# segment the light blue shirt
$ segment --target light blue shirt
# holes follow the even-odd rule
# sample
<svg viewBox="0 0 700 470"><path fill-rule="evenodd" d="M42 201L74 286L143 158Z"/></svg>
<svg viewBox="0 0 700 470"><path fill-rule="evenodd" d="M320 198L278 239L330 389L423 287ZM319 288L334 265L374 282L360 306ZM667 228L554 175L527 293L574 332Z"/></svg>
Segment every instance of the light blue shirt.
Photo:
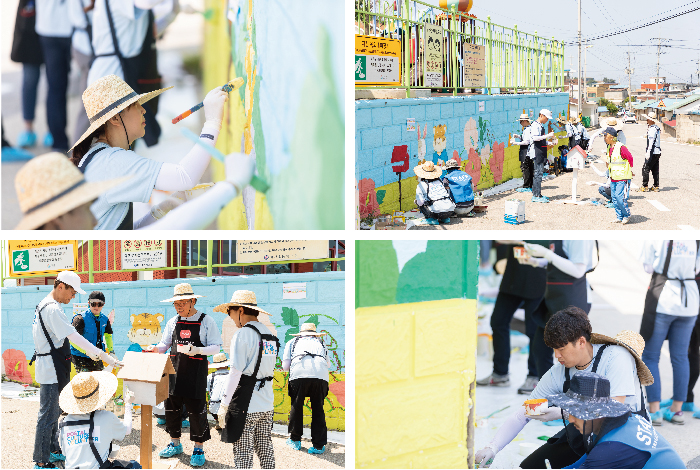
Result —
<svg viewBox="0 0 700 470"><path fill-rule="evenodd" d="M562 245L563 250L571 262L575 264L584 264L588 272L593 266L593 251L595 248L595 240L563 240Z"/></svg>
<svg viewBox="0 0 700 470"><path fill-rule="evenodd" d="M700 268L700 254L697 250L697 242L693 240L673 240L673 249L668 271L668 277L674 279L685 279L683 293L683 298L681 298L681 281L667 280L658 299L657 312L677 316L694 316L698 314L700 303L700 295L697 284L693 279ZM643 263L653 266L655 272L662 273L665 264L669 241L654 240L645 242L640 258Z"/></svg>
<svg viewBox="0 0 700 470"><path fill-rule="evenodd" d="M287 342L284 349L283 360L290 360L290 380L294 380L302 378L317 378L329 382L329 377L328 370L331 362L328 358L328 352L322 343L323 339L313 336L300 336ZM292 344L296 342L294 352L294 359L291 355L291 350ZM307 353L315 354L315 356L305 355Z"/></svg>
<svg viewBox="0 0 700 470"><path fill-rule="evenodd" d="M243 327L235 333L230 345L230 352L231 366L245 375L252 375L258 358L260 337L256 332L249 328ZM260 391L257 382L254 389L248 409L248 413L272 411L274 407L273 403L274 393L271 381L267 381ZM274 342L264 341L261 362L256 378L261 378L274 376L274 368L276 364L278 351ZM256 327L261 334L273 334L264 324L254 320L251 325Z"/></svg>

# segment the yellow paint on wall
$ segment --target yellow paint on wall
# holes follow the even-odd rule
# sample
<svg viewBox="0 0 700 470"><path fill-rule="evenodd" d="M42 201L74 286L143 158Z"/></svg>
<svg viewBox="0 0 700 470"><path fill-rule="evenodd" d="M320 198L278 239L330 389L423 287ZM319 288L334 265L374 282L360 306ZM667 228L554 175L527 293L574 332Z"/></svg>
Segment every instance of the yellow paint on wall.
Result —
<svg viewBox="0 0 700 470"><path fill-rule="evenodd" d="M476 327L476 299L452 299L356 309L356 467L361 468L468 468L467 434L474 431L467 428L467 419L474 401L468 390L475 379Z"/></svg>
<svg viewBox="0 0 700 470"><path fill-rule="evenodd" d="M380 214L393 214L393 212L399 210L399 184L397 180L396 182L376 188L376 191L385 190L386 192L382 204L379 204ZM414 209L417 207L414 201L418 182L416 177L412 176L401 180L401 194L402 198L401 207L403 211Z"/></svg>

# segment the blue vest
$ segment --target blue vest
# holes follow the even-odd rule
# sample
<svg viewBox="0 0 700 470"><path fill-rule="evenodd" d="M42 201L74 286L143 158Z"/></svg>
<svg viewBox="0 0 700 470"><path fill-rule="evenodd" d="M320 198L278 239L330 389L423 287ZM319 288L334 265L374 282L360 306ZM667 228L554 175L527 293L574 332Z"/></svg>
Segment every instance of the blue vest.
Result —
<svg viewBox="0 0 700 470"><path fill-rule="evenodd" d="M98 317L99 329L99 337L96 326L95 317L89 308L87 311L81 314L76 314L82 316L84 321L84 331L82 336L92 344L96 346L98 342L98 338L102 339L109 320L106 316L102 314ZM89 357L78 350L71 344L71 354L83 357ZM106 346L102 340L102 350L105 351Z"/></svg>
<svg viewBox="0 0 700 470"><path fill-rule="evenodd" d="M460 170L454 169L448 171L445 177L449 185L450 190L454 199L455 203L462 203L472 201L474 200L474 195L472 187L472 179L470 175Z"/></svg>
<svg viewBox="0 0 700 470"><path fill-rule="evenodd" d="M631 414L627 422L622 426L606 434L598 443L611 441L620 442L636 449L652 454L643 468L648 469L659 469L663 468L670 469L677 468L682 469L686 468L684 463L676 452L668 442L659 434L654 430L652 424L637 414ZM566 468L579 468L583 463L588 454L584 454L582 458L573 465Z"/></svg>

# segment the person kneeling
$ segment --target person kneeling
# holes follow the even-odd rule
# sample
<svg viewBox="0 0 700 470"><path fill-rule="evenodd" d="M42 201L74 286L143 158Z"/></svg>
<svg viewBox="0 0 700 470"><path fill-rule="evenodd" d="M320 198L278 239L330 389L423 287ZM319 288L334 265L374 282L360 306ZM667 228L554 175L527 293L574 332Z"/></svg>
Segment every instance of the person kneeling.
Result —
<svg viewBox="0 0 700 470"><path fill-rule="evenodd" d="M470 175L465 172L460 170L460 165L455 159L451 159L446 163L447 174L442 180L445 187L449 193L452 200L455 204L455 215L465 215L471 212L474 206L474 195L472 185L472 179Z"/></svg>
<svg viewBox="0 0 700 470"><path fill-rule="evenodd" d="M414 172L420 180L416 188L416 203L423 214L426 218L427 223L431 225L438 225L440 222L445 223L450 223L450 216L455 215L455 205L440 179L442 171L439 167L435 167L432 161L428 161L414 168Z"/></svg>
<svg viewBox="0 0 700 470"><path fill-rule="evenodd" d="M560 408L563 418L573 424L583 437L585 452L579 460L566 468L686 468L682 460L670 444L654 430L652 424L638 414L632 413L628 406L610 397L610 380L593 372L578 372L571 380L571 386L567 392L548 396L551 405Z"/></svg>

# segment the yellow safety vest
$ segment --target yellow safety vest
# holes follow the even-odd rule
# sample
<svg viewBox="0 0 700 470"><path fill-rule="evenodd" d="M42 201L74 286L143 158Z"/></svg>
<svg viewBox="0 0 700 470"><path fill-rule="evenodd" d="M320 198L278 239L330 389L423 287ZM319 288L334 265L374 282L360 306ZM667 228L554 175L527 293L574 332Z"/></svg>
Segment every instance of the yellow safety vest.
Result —
<svg viewBox="0 0 700 470"><path fill-rule="evenodd" d="M609 173L612 180L623 180L632 179L632 172L628 161L622 158L621 153L622 143L616 142L612 151L612 155L608 152Z"/></svg>

